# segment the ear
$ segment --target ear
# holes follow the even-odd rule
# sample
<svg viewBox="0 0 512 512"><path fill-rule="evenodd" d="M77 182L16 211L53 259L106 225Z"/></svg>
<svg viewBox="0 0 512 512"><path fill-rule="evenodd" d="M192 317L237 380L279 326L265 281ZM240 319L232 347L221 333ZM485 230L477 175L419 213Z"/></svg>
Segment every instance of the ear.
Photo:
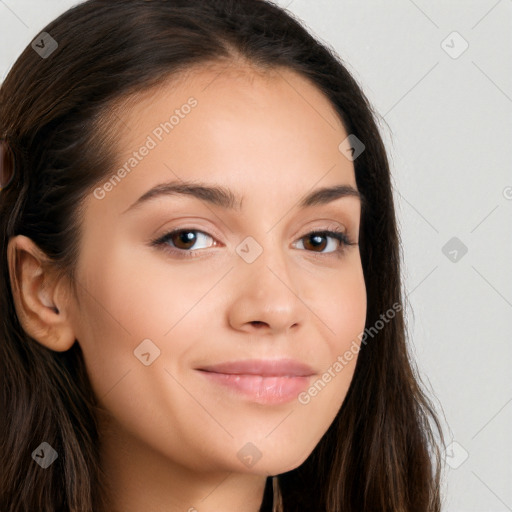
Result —
<svg viewBox="0 0 512 512"><path fill-rule="evenodd" d="M57 274L55 267L51 267L49 258L36 245L30 238L19 234L8 241L7 255L12 292L17 315L21 325L28 335L48 348L55 351L66 351L75 343L75 334L70 321L70 302L73 298L70 289L68 280Z"/></svg>

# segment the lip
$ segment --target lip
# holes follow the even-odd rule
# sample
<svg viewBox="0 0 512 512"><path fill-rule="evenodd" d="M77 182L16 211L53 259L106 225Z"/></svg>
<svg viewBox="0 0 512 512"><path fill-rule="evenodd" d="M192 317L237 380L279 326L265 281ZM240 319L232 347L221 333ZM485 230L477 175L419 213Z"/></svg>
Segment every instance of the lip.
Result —
<svg viewBox="0 0 512 512"><path fill-rule="evenodd" d="M199 370L216 373L236 375L255 375L265 377L281 377L285 376L292 377L304 377L314 375L315 371L307 365L298 361L291 359L250 359L248 360L242 360L201 367Z"/></svg>
<svg viewBox="0 0 512 512"><path fill-rule="evenodd" d="M307 365L291 359L281 359L277 360L249 360L229 362L204 367L196 369L211 382L230 391L243 396L254 402L267 405L284 403L294 399L309 385L311 376L315 374L314 370Z"/></svg>

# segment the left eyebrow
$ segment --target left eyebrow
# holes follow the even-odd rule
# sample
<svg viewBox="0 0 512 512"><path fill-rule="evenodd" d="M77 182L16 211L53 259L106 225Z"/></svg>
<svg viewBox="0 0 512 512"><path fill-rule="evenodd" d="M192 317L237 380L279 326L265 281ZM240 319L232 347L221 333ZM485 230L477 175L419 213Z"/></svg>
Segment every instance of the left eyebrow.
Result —
<svg viewBox="0 0 512 512"><path fill-rule="evenodd" d="M197 183L182 181L178 182L174 181L157 185L146 192L122 213L123 214L151 200L161 196L176 195L188 195L226 209L234 209L240 212L242 205L242 198L226 187L201 183ZM346 197L357 197L362 203L363 199L362 194L356 189L350 185L338 185L331 187L326 187L314 190L302 198L298 206L302 208L326 204L338 199Z"/></svg>
<svg viewBox="0 0 512 512"><path fill-rule="evenodd" d="M357 197L362 204L363 200L363 196L359 191L350 185L336 185L338 186L320 188L313 191L303 198L299 204L300 208L326 204L338 199L346 197Z"/></svg>

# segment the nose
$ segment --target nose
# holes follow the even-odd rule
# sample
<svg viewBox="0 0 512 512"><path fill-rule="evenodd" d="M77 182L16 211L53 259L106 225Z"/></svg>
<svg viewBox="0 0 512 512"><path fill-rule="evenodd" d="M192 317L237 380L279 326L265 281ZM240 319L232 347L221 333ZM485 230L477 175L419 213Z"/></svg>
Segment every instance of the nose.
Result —
<svg viewBox="0 0 512 512"><path fill-rule="evenodd" d="M275 334L287 334L292 328L297 330L306 314L306 308L300 297L289 268L283 258L279 257L278 250L266 248L256 261L249 264L242 260L237 262L238 267L233 275L235 291L232 295L228 313L229 323L232 328L244 332L263 334L267 332Z"/></svg>

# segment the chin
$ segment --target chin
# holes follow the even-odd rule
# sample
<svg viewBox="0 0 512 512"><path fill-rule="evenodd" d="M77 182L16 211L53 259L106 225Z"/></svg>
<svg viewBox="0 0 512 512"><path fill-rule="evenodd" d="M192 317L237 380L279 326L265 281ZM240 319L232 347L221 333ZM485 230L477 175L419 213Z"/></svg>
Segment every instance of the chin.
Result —
<svg viewBox="0 0 512 512"><path fill-rule="evenodd" d="M245 472L257 475L266 476L273 476L291 471L302 465L312 452L301 453L298 457L296 451L293 455L280 453L275 449L270 456L265 457L264 452L260 459L251 466L248 465Z"/></svg>

